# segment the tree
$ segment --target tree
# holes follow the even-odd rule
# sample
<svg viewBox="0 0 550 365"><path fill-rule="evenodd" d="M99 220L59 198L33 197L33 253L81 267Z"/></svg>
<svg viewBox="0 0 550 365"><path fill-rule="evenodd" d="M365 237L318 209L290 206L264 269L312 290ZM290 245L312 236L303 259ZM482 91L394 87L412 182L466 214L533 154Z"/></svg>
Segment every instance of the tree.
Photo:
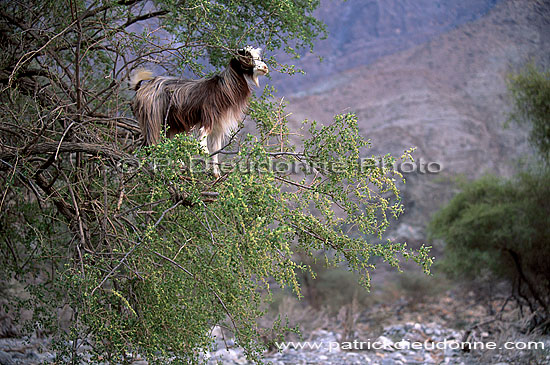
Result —
<svg viewBox="0 0 550 365"><path fill-rule="evenodd" d="M510 114L509 121L530 128L530 141L534 145L543 161L550 162L550 71L539 71L534 64L530 63L520 72L509 77L508 83L508 87L513 103L513 109Z"/></svg>
<svg viewBox="0 0 550 365"><path fill-rule="evenodd" d="M344 261L368 283L373 257L380 257L397 267L401 257L414 259L428 272L431 261L425 247L413 252L402 243L367 244L366 236L380 237L391 219L403 211L395 183L401 176L390 169L395 159L390 156L367 156L369 143L358 134L357 119L351 114L337 116L327 127L306 121L300 149L292 143L283 104L274 99L271 87L252 102L249 118L255 133L236 133L225 148L221 179L215 180L202 167L200 145L192 137L182 136L142 149L138 127L129 110L130 95L124 81L132 70L147 62L174 74L191 71L200 75L224 64L230 51L249 42L264 45L268 51L284 47L288 53L310 48L314 39L323 33L323 27L311 14L319 1L157 1L66 1L2 2L0 12L3 54L0 60L1 104L0 162L2 189L0 225L3 281L14 279L26 283L30 295L13 299L20 303L9 310L32 309L35 317L30 323L40 323L58 339L58 361L77 361L77 344L90 343L96 360L124 361L127 353L140 353L152 361L196 362L212 344L209 333L215 324L230 328L250 358L258 361L265 345L258 340L262 330L256 323L273 285L291 288L300 296L295 272L309 268L295 259L297 251L310 256L322 251L331 262ZM56 309L66 306L73 312L70 328L63 330L57 324ZM293 72L293 66L277 65L280 70ZM276 60L270 58L271 68L276 69ZM408 151L401 158L411 158Z"/></svg>

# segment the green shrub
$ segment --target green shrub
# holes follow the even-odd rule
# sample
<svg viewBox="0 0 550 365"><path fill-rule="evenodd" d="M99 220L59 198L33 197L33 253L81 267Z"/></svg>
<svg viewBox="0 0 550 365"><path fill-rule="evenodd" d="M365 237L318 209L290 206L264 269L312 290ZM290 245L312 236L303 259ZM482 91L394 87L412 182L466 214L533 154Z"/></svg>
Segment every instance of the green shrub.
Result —
<svg viewBox="0 0 550 365"><path fill-rule="evenodd" d="M488 176L463 186L463 190L452 199L449 204L436 213L429 227L431 239L440 238L445 242L444 257L441 261L441 266L454 277L469 280L479 280L487 271L495 279L503 279L512 283L519 282L518 293L525 296L533 309L540 308L548 314L550 286L550 173L544 170L539 172L523 173L510 180Z"/></svg>

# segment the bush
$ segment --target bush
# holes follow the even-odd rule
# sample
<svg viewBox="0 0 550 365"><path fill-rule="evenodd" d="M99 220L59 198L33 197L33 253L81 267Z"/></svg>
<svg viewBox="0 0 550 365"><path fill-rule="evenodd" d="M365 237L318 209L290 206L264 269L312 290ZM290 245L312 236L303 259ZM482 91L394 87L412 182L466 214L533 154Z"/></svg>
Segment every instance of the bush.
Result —
<svg viewBox="0 0 550 365"><path fill-rule="evenodd" d="M478 280L487 271L493 279L503 279L515 285L515 295L524 299L533 311L541 309L547 318L550 293L550 190L550 171L523 173L510 180L489 176L465 185L461 193L457 194L450 202L434 216L429 228L431 238L442 238L445 243L444 258L441 262L441 266L454 277L469 280Z"/></svg>

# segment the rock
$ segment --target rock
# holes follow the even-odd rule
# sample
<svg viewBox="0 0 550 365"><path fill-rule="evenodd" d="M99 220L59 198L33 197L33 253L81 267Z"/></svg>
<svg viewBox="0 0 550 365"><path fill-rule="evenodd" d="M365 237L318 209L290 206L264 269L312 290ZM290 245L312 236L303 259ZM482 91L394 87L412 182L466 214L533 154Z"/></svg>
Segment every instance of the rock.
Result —
<svg viewBox="0 0 550 365"><path fill-rule="evenodd" d="M396 354L393 358L397 361L401 362L402 363L407 363L407 358L406 360L405 356L400 353L396 353Z"/></svg>
<svg viewBox="0 0 550 365"><path fill-rule="evenodd" d="M397 350L407 350L411 348L411 342L403 339L403 340L400 341L395 343L394 346Z"/></svg>
<svg viewBox="0 0 550 365"><path fill-rule="evenodd" d="M423 362L427 364L431 364L436 363L436 362L433 357L429 353L425 353L424 356L424 360Z"/></svg>
<svg viewBox="0 0 550 365"><path fill-rule="evenodd" d="M232 363L230 362L238 363L242 363L239 361L244 361L244 355L241 349L228 349L222 348L224 349L220 349L213 353L208 362L214 364L218 361L222 361L222 363Z"/></svg>
<svg viewBox="0 0 550 365"><path fill-rule="evenodd" d="M131 365L147 365L149 364L148 361L142 359L139 359L132 361Z"/></svg>
<svg viewBox="0 0 550 365"><path fill-rule="evenodd" d="M494 0L465 0L457 2L411 1L389 0L349 0L345 2L335 1L322 2L316 14L328 27L328 40L316 42L314 54L306 53L297 61L281 54L277 60L282 63L289 62L306 71L306 76L298 77L273 76L275 87L287 94L313 87L318 92L334 85L333 77L328 77L361 65L368 64L382 57L424 42L463 24L486 14L494 5ZM324 62L317 61L318 55L323 56ZM331 81L327 84L327 79Z"/></svg>
<svg viewBox="0 0 550 365"><path fill-rule="evenodd" d="M394 351L393 345L394 347L394 343L392 340L385 336L381 336L377 338L376 342L378 342L382 348L386 351Z"/></svg>
<svg viewBox="0 0 550 365"><path fill-rule="evenodd" d="M9 354L5 352L0 350L0 365L15 365L15 362L14 362Z"/></svg>
<svg viewBox="0 0 550 365"><path fill-rule="evenodd" d="M457 344L460 345L458 342L454 342L448 342L448 344L446 348L444 350L444 354L446 358L448 357L452 357L457 355L459 350L456 349Z"/></svg>

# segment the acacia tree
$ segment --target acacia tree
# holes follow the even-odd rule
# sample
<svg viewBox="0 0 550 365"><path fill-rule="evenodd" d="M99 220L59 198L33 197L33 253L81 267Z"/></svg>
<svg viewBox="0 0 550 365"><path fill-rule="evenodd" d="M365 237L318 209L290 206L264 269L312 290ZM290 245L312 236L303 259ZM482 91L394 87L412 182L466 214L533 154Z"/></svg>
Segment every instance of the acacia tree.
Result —
<svg viewBox="0 0 550 365"><path fill-rule="evenodd" d="M402 177L391 169L395 159L389 155L367 159L369 143L359 135L355 115L338 115L327 126L305 121L299 147L289 141L298 131L290 131L283 104L275 100L270 87L253 100L247 122L252 133L235 133L221 152L224 156L221 179L214 179L207 171L195 168L202 149L194 138L182 136L142 149L138 126L129 109L130 94L125 81L133 69L147 63L175 74L192 72L198 74L223 66L232 50L247 43L290 52L311 48L313 40L323 34L323 26L311 15L319 1L259 1L236 2L228 0L148 1L133 0L59 1L4 1L0 6L2 53L0 60L1 103L0 138L0 164L2 189L0 225L3 279L25 282L30 293L9 310L32 309L35 317L29 323L41 323L58 341L58 361L77 360L78 345L91 344L95 358L122 362L128 353L141 353L151 361L196 362L211 345L210 331L214 325L229 327L249 358L259 360L265 344L258 340L262 330L256 323L272 286L289 287L300 296L296 272L309 269L295 257L324 253L329 263L346 262L367 287L374 256L397 266L401 257L414 259L428 271L431 261L425 248L413 252L400 243L368 244L366 237L380 237L392 217L397 217L402 210L396 181ZM56 308L70 308L72 316L69 328L59 329ZM294 72L293 66L281 65L268 58L272 70ZM408 151L401 158L411 158Z"/></svg>

